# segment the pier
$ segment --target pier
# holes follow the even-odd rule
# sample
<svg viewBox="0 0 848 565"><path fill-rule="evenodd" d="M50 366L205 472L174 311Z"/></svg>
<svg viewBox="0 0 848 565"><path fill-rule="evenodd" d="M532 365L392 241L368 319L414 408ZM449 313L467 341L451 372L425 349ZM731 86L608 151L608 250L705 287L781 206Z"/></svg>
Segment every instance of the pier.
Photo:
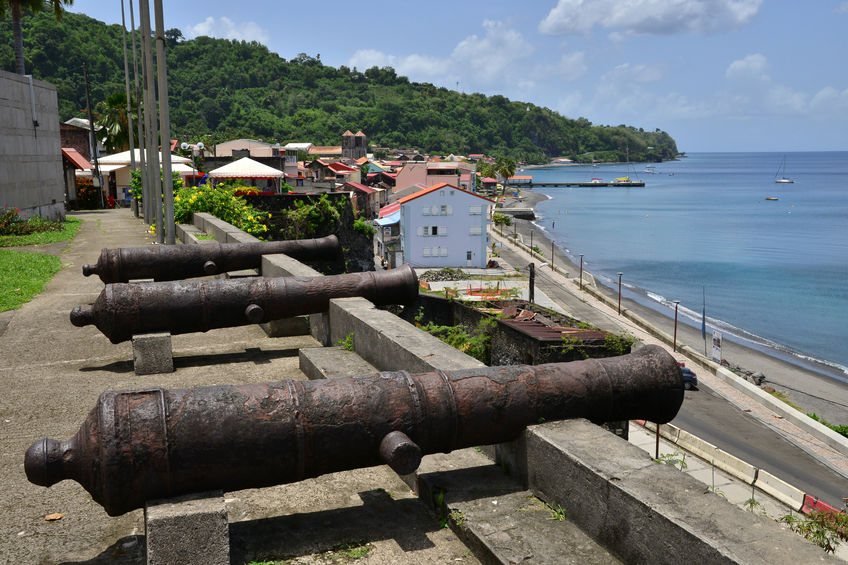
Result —
<svg viewBox="0 0 848 565"><path fill-rule="evenodd" d="M645 187L645 181L609 182L603 181L601 182L535 182L523 183L519 186L530 188L539 187L626 187Z"/></svg>

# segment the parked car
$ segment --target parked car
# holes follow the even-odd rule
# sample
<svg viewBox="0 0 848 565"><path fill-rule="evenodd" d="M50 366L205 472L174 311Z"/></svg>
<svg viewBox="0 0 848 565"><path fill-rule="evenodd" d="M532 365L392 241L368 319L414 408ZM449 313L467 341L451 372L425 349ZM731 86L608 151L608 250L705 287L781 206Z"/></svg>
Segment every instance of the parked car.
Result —
<svg viewBox="0 0 848 565"><path fill-rule="evenodd" d="M697 375L690 369L684 366L680 368L684 379L684 388L687 390L697 389L698 384Z"/></svg>

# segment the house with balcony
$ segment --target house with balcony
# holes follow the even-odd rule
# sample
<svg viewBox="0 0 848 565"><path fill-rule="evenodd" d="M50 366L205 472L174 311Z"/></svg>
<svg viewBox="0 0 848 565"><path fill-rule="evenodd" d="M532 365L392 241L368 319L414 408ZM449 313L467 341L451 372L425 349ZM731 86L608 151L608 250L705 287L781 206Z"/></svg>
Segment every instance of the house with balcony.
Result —
<svg viewBox="0 0 848 565"><path fill-rule="evenodd" d="M487 263L487 226L490 220L490 214L494 201L464 190L447 183L439 183L399 199L400 209L399 227L400 231L400 245L403 255L403 261L415 267L485 267Z"/></svg>

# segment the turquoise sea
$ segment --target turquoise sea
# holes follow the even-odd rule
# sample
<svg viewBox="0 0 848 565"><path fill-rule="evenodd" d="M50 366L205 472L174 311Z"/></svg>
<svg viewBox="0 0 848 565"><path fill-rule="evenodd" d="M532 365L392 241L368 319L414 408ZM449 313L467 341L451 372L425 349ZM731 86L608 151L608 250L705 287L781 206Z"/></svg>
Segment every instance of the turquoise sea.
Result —
<svg viewBox="0 0 848 565"><path fill-rule="evenodd" d="M534 181L587 182L594 177L608 181L627 174L646 183L645 188L535 188L551 198L537 206L538 224L577 263L582 253L585 267L604 283L617 288L618 272L622 272L625 294L666 313L673 313L672 300L679 300L681 318L699 327L705 295L708 338L714 327L727 339L741 340L791 360L824 362L833 376L848 383L848 350L845 323L848 318L848 152L801 152L785 154L785 175L795 181L792 185L773 182L784 161L783 153L701 153L651 166L641 163L589 166L555 166L531 169L519 174L533 174Z"/></svg>

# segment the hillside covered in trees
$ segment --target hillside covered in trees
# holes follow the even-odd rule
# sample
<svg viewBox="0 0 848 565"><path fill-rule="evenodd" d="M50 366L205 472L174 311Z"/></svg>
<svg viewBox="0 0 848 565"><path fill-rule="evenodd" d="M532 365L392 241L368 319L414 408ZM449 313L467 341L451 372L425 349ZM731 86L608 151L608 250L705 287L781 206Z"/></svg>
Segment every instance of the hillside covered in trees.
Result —
<svg viewBox="0 0 848 565"><path fill-rule="evenodd" d="M549 109L495 95L465 94L424 83L414 83L387 67L362 70L324 66L319 59L302 53L288 62L259 43L201 37L185 41L177 29L167 31L168 81L172 137L192 141L210 133L217 139L247 137L279 142L308 141L315 144L338 145L342 131L363 129L372 144L394 147L413 147L434 154L475 153L510 156L516 160L539 163L560 156L584 160L624 160L627 150L632 161L672 159L678 152L673 137L659 130L649 132L626 126L596 126L584 118L570 119ZM121 27L68 11L59 23L48 10L28 15L22 19L27 73L58 86L60 120L83 116L86 106L82 63L87 63L93 106L124 87ZM11 20L8 16L0 23L0 69L15 72Z"/></svg>

